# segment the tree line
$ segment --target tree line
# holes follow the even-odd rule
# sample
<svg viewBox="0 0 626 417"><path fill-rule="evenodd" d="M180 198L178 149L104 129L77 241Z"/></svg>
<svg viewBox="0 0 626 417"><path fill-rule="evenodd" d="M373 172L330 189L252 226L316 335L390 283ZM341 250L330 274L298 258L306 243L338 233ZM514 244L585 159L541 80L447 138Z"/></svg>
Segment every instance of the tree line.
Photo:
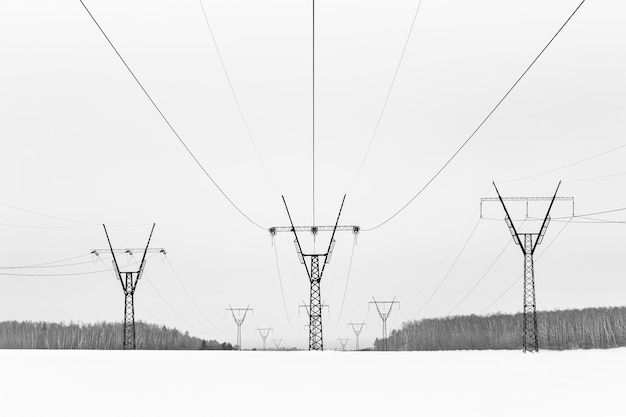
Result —
<svg viewBox="0 0 626 417"><path fill-rule="evenodd" d="M0 349L84 349L107 350L123 349L123 327L121 323L109 323L103 322L91 324L32 322L5 321L0 323ZM191 350L196 349L219 350L232 350L233 346L229 343L220 343L214 340L206 340L191 336L188 332L182 333L176 329L143 322L136 322L136 348L143 350Z"/></svg>
<svg viewBox="0 0 626 417"><path fill-rule="evenodd" d="M498 313L486 316L473 315L423 319L403 323L400 329L393 330L388 337L388 350L474 350L497 349L520 349L522 345L522 313L514 314ZM561 350L570 349L602 349L626 346L626 307L601 307L537 312L539 345L541 349ZM382 339L376 339L374 346L375 350L382 350Z"/></svg>

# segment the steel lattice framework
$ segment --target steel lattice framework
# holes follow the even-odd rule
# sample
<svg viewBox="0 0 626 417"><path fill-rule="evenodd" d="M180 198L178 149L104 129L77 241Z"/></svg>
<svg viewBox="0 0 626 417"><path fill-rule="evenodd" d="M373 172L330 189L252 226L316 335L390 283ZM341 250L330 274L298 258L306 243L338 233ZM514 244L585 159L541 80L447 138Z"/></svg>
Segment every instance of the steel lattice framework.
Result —
<svg viewBox="0 0 626 417"><path fill-rule="evenodd" d="M123 288L125 296L124 318L123 339L123 349L136 349L135 342L136 338L134 314L134 293L138 279L134 279L132 271L125 273L125 285Z"/></svg>
<svg viewBox="0 0 626 417"><path fill-rule="evenodd" d="M574 201L573 197L556 197L561 183L560 181L552 197L513 197L503 198L500 194L494 182L493 185L498 195L497 199L490 198L481 200L481 206L483 201L500 201L505 213L505 221L515 243L520 247L524 257L524 270L523 277L524 281L523 296L522 348L524 352L539 352L539 342L538 327L536 309L536 301L534 271L534 260L533 256L538 245L542 243L544 237L548 226L550 222L550 213L555 201L570 201L572 204L572 217L574 214L573 209L574 205ZM505 201L519 201L528 203L530 201L550 201L550 203L540 229L538 233L520 233L516 228L506 206Z"/></svg>
<svg viewBox="0 0 626 417"><path fill-rule="evenodd" d="M355 323L351 322L347 325L352 327L353 331L355 334L355 350L359 352L359 336L364 326L367 324L363 322L359 323Z"/></svg>
<svg viewBox="0 0 626 417"><path fill-rule="evenodd" d="M349 340L348 338L342 339L344 338L338 338L339 343L340 341L341 346L341 350L344 351L345 351L346 346Z"/></svg>
<svg viewBox="0 0 626 417"><path fill-rule="evenodd" d="M323 350L322 316L322 308L320 290L321 276L319 266L319 255L312 255L311 258L310 281L309 325L309 350Z"/></svg>
<svg viewBox="0 0 626 417"><path fill-rule="evenodd" d="M248 311L253 311L249 306L245 308L234 308L230 307L225 311L231 311L234 320L237 326L237 349L241 351L241 327L246 317Z"/></svg>
<svg viewBox="0 0 626 417"><path fill-rule="evenodd" d="M309 318L309 350L323 350L323 332L322 317L321 282L326 265L330 263L331 258L335 242L334 235L339 230L351 231L356 235L360 232L360 227L356 226L339 226L338 224L346 196L344 195L335 224L334 226L294 226L284 195L282 198L291 226L289 227L271 227L268 230L272 238L279 232L293 232L295 239L294 243L300 261L305 267L310 284L310 299L308 308ZM319 231L333 231L326 252L307 254L303 253L299 238L297 232L306 230L311 231L315 237ZM322 260L322 264L320 267L320 260Z"/></svg>
<svg viewBox="0 0 626 417"><path fill-rule="evenodd" d="M153 224L145 249L143 249L143 255L137 271L121 272L117 261L116 254L124 253L130 255L142 249L113 249L105 224L103 224L106 237L109 245L109 249L95 249L91 252L98 257L100 252L110 252L112 256L115 273L121 284L125 296L124 309L123 336L123 350L134 350L136 346L135 316L134 305L134 296L138 283L142 276L146 265L146 254L156 252L165 254L165 249L161 248L149 248L150 241L156 224Z"/></svg>
<svg viewBox="0 0 626 417"><path fill-rule="evenodd" d="M539 348L537 323L535 289L533 253L532 249L533 245L533 236L530 234L524 234L524 270L523 323L523 346L524 352L538 352Z"/></svg>
<svg viewBox="0 0 626 417"><path fill-rule="evenodd" d="M272 331L273 330L271 326L267 328L258 328L255 330L259 331L261 337L263 341L263 350L267 350L266 345L266 341L268 336L271 330Z"/></svg>
<svg viewBox="0 0 626 417"><path fill-rule="evenodd" d="M368 304L375 304L378 313L381 318L382 322L382 336L383 334L382 343L383 351L388 351L387 328L387 320L392 310L394 304L399 304L399 301L395 301L395 296L392 301L377 301L372 296L373 300ZM386 308L387 304L389 306L387 310Z"/></svg>

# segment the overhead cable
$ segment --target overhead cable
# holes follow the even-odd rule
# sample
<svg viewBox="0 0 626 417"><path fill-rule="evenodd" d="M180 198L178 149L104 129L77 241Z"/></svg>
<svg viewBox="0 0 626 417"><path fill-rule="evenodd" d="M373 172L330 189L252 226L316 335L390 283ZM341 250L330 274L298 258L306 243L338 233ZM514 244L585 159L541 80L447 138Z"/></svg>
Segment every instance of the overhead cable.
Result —
<svg viewBox="0 0 626 417"><path fill-rule="evenodd" d="M472 293L475 289L483 280L488 274L507 249L512 241L513 240L509 239L506 244L498 255L481 276L464 296L456 303L454 307L447 312L446 315L447 316L451 315Z"/></svg>
<svg viewBox="0 0 626 417"><path fill-rule="evenodd" d="M394 86L411 36L422 2L422 0L419 0L416 10L413 17L409 31L405 40L403 48L388 90L372 134L365 152L358 169L346 193L350 192L357 180L368 156L373 142L376 136L390 97L392 90Z"/></svg>
<svg viewBox="0 0 626 417"><path fill-rule="evenodd" d="M92 226L101 226L101 224L92 223L63 217L55 216L42 213L35 211L22 208L12 205L6 203L0 202L0 205L20 211L26 212L27 213L58 220Z"/></svg>
<svg viewBox="0 0 626 417"><path fill-rule="evenodd" d="M626 174L626 171L622 171L616 173L610 174L591 177L578 179L570 180L563 181L563 183L569 184L574 183L591 181L601 179L610 178L620 176Z"/></svg>
<svg viewBox="0 0 626 417"><path fill-rule="evenodd" d="M34 266L34 265L29 266L7 267L0 267L0 270L15 269L41 269L56 268L73 266L94 263L93 259L88 261L76 262L72 263L60 264L47 264ZM111 259L110 257L105 259Z"/></svg>
<svg viewBox="0 0 626 417"><path fill-rule="evenodd" d="M582 0L566 20L539 53L527 67L503 96L486 116L462 144L433 176L427 181L425 185L398 210L388 218L380 223L372 227L363 229L363 231L370 231L379 228L394 218L414 201L436 179L469 142L489 119L533 66L577 12L586 0Z"/></svg>
<svg viewBox="0 0 626 417"><path fill-rule="evenodd" d="M210 321L204 313L200 308L183 283L179 275L170 260L166 254L165 258L172 271L178 282L193 305L200 314L208 324L217 330L223 333L227 333L220 329Z"/></svg>
<svg viewBox="0 0 626 417"><path fill-rule="evenodd" d="M336 323L333 329L337 328L341 319L344 307L350 279L352 266L353 262L354 251L356 246L356 236L353 242L350 258L346 281L345 287L340 310Z"/></svg>
<svg viewBox="0 0 626 417"><path fill-rule="evenodd" d="M145 273L143 277L154 290L168 308L184 323L196 332L205 334L210 335L214 334L201 330L194 326L190 323L175 310L151 281L146 278ZM225 332L221 331L220 332L225 334Z"/></svg>
<svg viewBox="0 0 626 417"><path fill-rule="evenodd" d="M285 313L289 325L292 329L296 329L295 328L292 323L289 315L283 288L282 278L278 256L277 251L277 245L275 241L274 244L274 250L278 276L281 294L282 300L283 305Z"/></svg>
<svg viewBox="0 0 626 417"><path fill-rule="evenodd" d="M163 113L139 80L119 52L85 4L83 0L79 0L91 18L107 41L141 89L170 129L187 152L192 158L198 166L228 202L247 220L258 228L265 230L265 228L253 220L238 207L218 184L199 161Z"/></svg>
<svg viewBox="0 0 626 417"><path fill-rule="evenodd" d="M33 268L60 263L85 257L90 255L90 253L84 253L84 254L66 258L60 260L52 261L41 263L27 265L15 266L4 267L0 267L0 269L22 269Z"/></svg>
<svg viewBox="0 0 626 417"><path fill-rule="evenodd" d="M271 176L262 158L254 139L247 121L244 115L243 111L236 93L222 56L216 40L215 36L204 7L202 0L198 0L200 4L205 21L210 35L228 84L233 97L241 119L243 123L249 139L253 147L257 157L268 179L278 194L281 194Z"/></svg>
<svg viewBox="0 0 626 417"><path fill-rule="evenodd" d="M562 170L597 158L626 147L626 143L619 146L592 156L585 158L581 160L558 167L527 176L507 180L503 181L499 181L499 183L508 183L520 181L544 175ZM569 181L563 181L567 183Z"/></svg>
<svg viewBox="0 0 626 417"><path fill-rule="evenodd" d="M440 281L437 286L427 299L413 316L409 320L414 319L429 303L447 279L459 260L478 227L480 223L480 219L479 219L469 235L459 253L455 259L446 273Z"/></svg>

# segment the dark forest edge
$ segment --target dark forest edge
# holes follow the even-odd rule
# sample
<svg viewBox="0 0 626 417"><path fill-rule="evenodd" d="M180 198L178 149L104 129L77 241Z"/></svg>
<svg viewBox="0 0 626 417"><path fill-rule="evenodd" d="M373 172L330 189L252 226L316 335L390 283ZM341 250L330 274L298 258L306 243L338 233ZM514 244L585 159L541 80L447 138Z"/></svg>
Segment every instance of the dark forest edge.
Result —
<svg viewBox="0 0 626 417"><path fill-rule="evenodd" d="M113 350L122 349L122 324L101 322L93 324L30 322L6 321L0 323L0 349L74 349ZM221 343L215 340L206 340L191 336L187 332L183 333L176 329L158 325L141 322L136 322L136 345L138 350L231 350L235 348L229 343Z"/></svg>
<svg viewBox="0 0 626 417"><path fill-rule="evenodd" d="M444 350L505 350L522 349L522 314L508 314L496 313L488 316L467 315L416 320L403 323L400 329L393 330L387 339L388 350L403 351L421 350L425 351ZM581 349L606 349L626 346L626 307L602 307L594 308L542 311L537 313L539 342L540 349L558 350ZM375 339L375 350L382 350L382 339Z"/></svg>

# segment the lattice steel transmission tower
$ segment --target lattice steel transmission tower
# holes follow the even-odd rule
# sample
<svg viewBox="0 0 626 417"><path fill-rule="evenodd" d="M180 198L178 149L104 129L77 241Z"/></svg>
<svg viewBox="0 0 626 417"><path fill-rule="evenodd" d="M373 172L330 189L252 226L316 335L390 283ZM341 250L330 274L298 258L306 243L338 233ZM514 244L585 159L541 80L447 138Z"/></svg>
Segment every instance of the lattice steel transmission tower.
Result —
<svg viewBox="0 0 626 417"><path fill-rule="evenodd" d="M277 351L278 350L279 350L283 339L272 339L272 341Z"/></svg>
<svg viewBox="0 0 626 417"><path fill-rule="evenodd" d="M482 216L482 203L489 201L499 201L504 209L505 215L505 221L515 243L520 247L524 257L524 263L523 278L524 282L523 293L523 312L522 335L523 352L538 352L539 348L534 273L534 261L533 256L538 245L542 242L551 219L550 214L552 208L555 201L572 201L572 216L574 216L574 201L573 197L557 197L558 190L560 186L561 182L557 185L555 193L552 197L513 197L503 198L500 194L494 182L493 184L498 196L497 198L485 198L481 199L481 218ZM526 218L528 218L528 203L532 201L550 201L547 211L543 219L540 230L534 233L520 233L514 224L513 220L508 211L505 201L526 202Z"/></svg>
<svg viewBox="0 0 626 417"><path fill-rule="evenodd" d="M346 346L349 340L348 338L342 339L343 338L338 338L339 343L340 341L341 346L341 350L344 351L345 351Z"/></svg>
<svg viewBox="0 0 626 417"><path fill-rule="evenodd" d="M395 298L391 301L376 301L373 296L373 301L368 304L375 304L378 313L381 318L382 322L383 328L382 332L383 336L382 342L384 351L387 351L388 347L387 334L387 320L392 310L394 304L399 304L399 301L396 301ZM389 306L388 309L385 307Z"/></svg>
<svg viewBox="0 0 626 417"><path fill-rule="evenodd" d="M273 239L278 232L292 232L296 238L294 242L301 265L303 264L310 282L309 325L309 350L323 350L323 337L322 314L321 291L320 287L321 281L326 265L330 263L332 253L335 243L334 235L338 231L352 231L356 236L361 228L357 226L338 226L339 220L345 199L344 195L339 211L336 222L334 226L294 226L284 195L283 200L291 226L289 227L273 227L268 229ZM323 231L333 231L326 252L304 254L297 233L299 231L310 231L315 239L318 232Z"/></svg>
<svg viewBox="0 0 626 417"><path fill-rule="evenodd" d="M259 333L263 341L263 350L267 350L266 347L266 340L271 330L272 331L273 330L270 325L270 327L266 328L258 328L256 329Z"/></svg>
<svg viewBox="0 0 626 417"><path fill-rule="evenodd" d="M359 323L354 323L350 322L348 325L352 327L353 331L355 334L355 350L359 352L359 336L364 326L367 324L363 322Z"/></svg>
<svg viewBox="0 0 626 417"><path fill-rule="evenodd" d="M241 327L247 315L248 311L254 311L249 306L245 308L232 308L229 304L229 308L226 309L226 311L230 311L235 322L237 326L237 349L241 351Z"/></svg>
<svg viewBox="0 0 626 417"><path fill-rule="evenodd" d="M123 334L123 349L127 350L132 350L136 348L136 340L134 310L134 296L138 282L142 277L146 264L146 255L149 253L160 253L165 254L165 249L161 248L149 248L150 241L154 230L155 224L153 224L145 249L113 249L105 224L103 224L104 231L109 245L109 249L94 249L90 252L98 257L100 253L111 252L115 274L120 282L125 296L124 311ZM125 253L132 256L134 252L139 252L143 251L143 255L139 265L138 270L126 272L127 271L121 271L115 254Z"/></svg>

